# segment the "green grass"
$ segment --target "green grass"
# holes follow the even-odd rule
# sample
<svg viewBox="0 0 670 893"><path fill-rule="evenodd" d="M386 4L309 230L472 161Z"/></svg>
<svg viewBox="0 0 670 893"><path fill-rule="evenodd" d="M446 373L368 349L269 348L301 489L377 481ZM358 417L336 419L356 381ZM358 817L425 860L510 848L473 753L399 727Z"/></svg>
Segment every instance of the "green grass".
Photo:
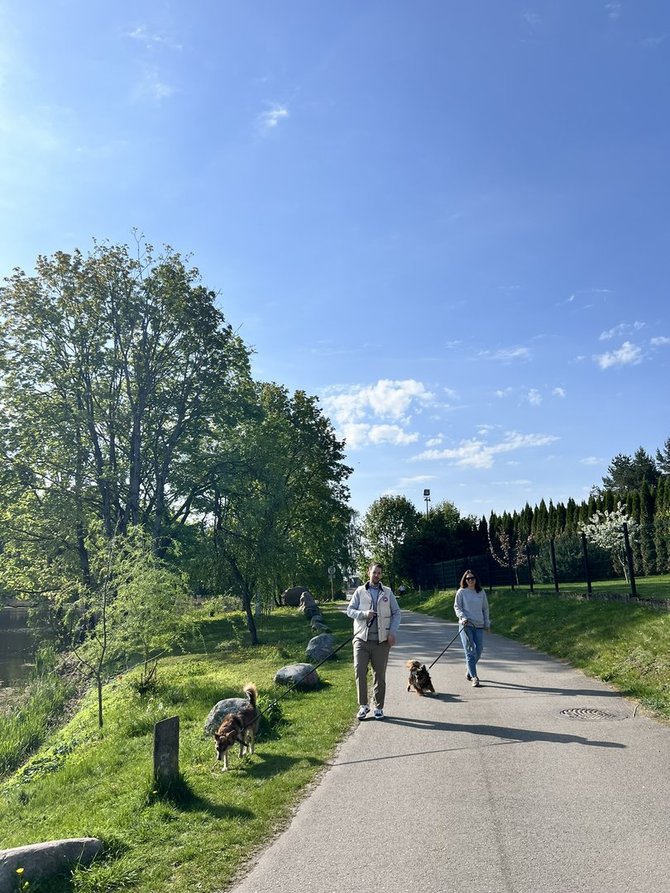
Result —
<svg viewBox="0 0 670 893"><path fill-rule="evenodd" d="M564 659L587 674L611 683L625 695L635 699L657 716L670 719L670 612L637 605L633 602L584 601L547 594L531 596L527 591L497 590L489 598L493 631L515 639L553 656ZM402 598L402 607L452 621L456 619L453 609L454 591L408 595Z"/></svg>
<svg viewBox="0 0 670 893"><path fill-rule="evenodd" d="M648 577L636 577L636 587L637 597L641 599L660 600L666 599L670 600L670 575L661 575ZM592 583L592 592L596 594L625 597L630 597L631 587L624 579L605 580ZM587 583L583 583L560 583L559 587L561 595L587 595ZM553 584L543 583L539 584L535 583L534 592L538 594L552 594L556 591ZM523 592L527 592L529 587L525 584L516 588Z"/></svg>
<svg viewBox="0 0 670 893"><path fill-rule="evenodd" d="M104 839L108 856L90 870L78 870L72 881L48 884L49 893L127 891L142 893L221 890L252 852L287 820L299 794L324 766L336 744L351 726L356 704L349 645L319 669L323 686L312 692L292 692L279 701L284 720L277 728L262 727L254 756L241 763L235 750L228 774L215 764L212 738L205 738L202 725L212 705L222 697L239 696L245 682L255 681L265 705L287 691L273 684L274 673L285 664L304 660L304 649L312 633L304 617L293 609L279 609L260 624L261 645L253 649L243 643L246 638L242 616L203 619L202 630L207 652L193 653L160 661L158 689L153 697L142 700L132 687L133 675L115 680L105 690L105 725L98 730L94 695L86 696L78 713L14 774L5 776L0 788L0 846L9 847L49 839L90 835ZM171 800L157 797L151 781L154 722L175 715L180 717L180 765L182 779ZM340 643L351 634L351 623L333 606L324 607L325 618ZM30 893L41 888L33 882Z"/></svg>
<svg viewBox="0 0 670 893"><path fill-rule="evenodd" d="M75 687L54 676L32 680L19 707L9 705L4 714L0 714L0 776L18 767L28 755L47 739L50 732L62 716L63 710Z"/></svg>

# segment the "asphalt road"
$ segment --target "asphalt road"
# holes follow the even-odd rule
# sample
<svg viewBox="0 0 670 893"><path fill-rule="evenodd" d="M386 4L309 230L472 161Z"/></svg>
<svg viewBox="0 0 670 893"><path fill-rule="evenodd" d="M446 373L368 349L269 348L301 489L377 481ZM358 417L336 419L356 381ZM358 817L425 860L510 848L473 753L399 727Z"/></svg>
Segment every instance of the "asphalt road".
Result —
<svg viewBox="0 0 670 893"><path fill-rule="evenodd" d="M467 681L459 639L430 671L438 694L424 698L406 692L408 657L431 663L456 632L456 625L404 611L399 643L391 652L385 720L363 720L341 746L320 782L299 807L291 824L259 857L233 893L340 893L354 889L366 893L587 893L670 893L670 727L649 718L605 685L550 658L494 634L487 634L480 669L481 688L473 689Z"/></svg>

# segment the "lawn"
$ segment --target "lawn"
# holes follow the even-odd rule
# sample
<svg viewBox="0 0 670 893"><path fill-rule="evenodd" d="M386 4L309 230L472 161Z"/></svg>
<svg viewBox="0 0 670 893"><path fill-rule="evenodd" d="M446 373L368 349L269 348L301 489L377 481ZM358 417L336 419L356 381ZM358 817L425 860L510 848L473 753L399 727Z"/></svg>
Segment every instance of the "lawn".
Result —
<svg viewBox="0 0 670 893"><path fill-rule="evenodd" d="M110 683L104 692L104 727L98 729L94 696L85 697L80 710L15 774L6 774L1 783L0 809L1 847L10 847L36 841L78 836L100 836L107 845L107 857L91 869L77 871L71 881L41 887L30 882L29 893L48 889L49 893L127 891L146 893L221 890L252 852L287 820L300 793L325 766L335 746L351 727L356 707L350 646L344 646L335 659L320 666L321 688L311 692L286 692L273 684L274 673L285 664L305 660L304 649L313 632L297 610L282 607L260 621L261 646L249 647L241 615L202 619L202 636L192 652L160 661L158 690L151 697L141 698L132 687L133 674ZM213 742L203 734L203 723L212 705L220 698L238 696L248 680L258 685L262 709L278 697L283 720L262 725L255 755L241 764L236 750L231 758L231 769L224 775L214 760ZM158 798L152 784L153 723L173 715L180 717L180 766L183 781L172 800ZM324 607L325 619L340 643L351 634L351 624L334 605Z"/></svg>

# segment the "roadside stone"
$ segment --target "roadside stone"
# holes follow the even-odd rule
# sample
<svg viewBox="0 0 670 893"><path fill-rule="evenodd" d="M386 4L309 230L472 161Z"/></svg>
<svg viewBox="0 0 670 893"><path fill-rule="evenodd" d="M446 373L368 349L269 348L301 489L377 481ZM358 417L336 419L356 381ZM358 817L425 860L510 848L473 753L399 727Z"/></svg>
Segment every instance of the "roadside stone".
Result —
<svg viewBox="0 0 670 893"><path fill-rule="evenodd" d="M40 881L67 873L78 864L90 865L103 849L103 842L97 838L83 837L84 838L63 839L27 845L9 849L0 850L0 893L10 893L17 888L17 869L23 869L21 880L31 885L35 881Z"/></svg>
<svg viewBox="0 0 670 893"><path fill-rule="evenodd" d="M312 689L317 688L320 684L320 679L318 673L312 665L308 663L298 663L285 666L278 670L274 678L275 683L289 686L295 684L297 688L306 689Z"/></svg>
<svg viewBox="0 0 670 893"><path fill-rule="evenodd" d="M312 638L309 642L306 649L306 655L308 659L313 662L318 663L328 658L336 647L336 640L334 636L330 634L321 634Z"/></svg>
<svg viewBox="0 0 670 893"><path fill-rule="evenodd" d="M249 704L247 698L238 698L223 699L216 703L208 715L204 725L204 731L206 735L213 735L220 725L224 717L230 713L236 713Z"/></svg>
<svg viewBox="0 0 670 893"><path fill-rule="evenodd" d="M307 591L305 586L297 586L285 590L282 594L282 601L284 605L294 607L300 607L300 598L303 592Z"/></svg>

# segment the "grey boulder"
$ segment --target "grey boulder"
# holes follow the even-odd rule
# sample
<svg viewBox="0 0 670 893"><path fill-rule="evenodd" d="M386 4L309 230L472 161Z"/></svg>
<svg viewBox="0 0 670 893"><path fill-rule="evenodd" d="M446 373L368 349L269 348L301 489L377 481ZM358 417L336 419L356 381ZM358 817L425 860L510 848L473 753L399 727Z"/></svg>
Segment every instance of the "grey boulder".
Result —
<svg viewBox="0 0 670 893"><path fill-rule="evenodd" d="M310 663L299 663L285 666L278 670L273 680L278 684L287 685L294 685L298 688L307 689L312 689L317 688L320 684L320 679L318 673Z"/></svg>

